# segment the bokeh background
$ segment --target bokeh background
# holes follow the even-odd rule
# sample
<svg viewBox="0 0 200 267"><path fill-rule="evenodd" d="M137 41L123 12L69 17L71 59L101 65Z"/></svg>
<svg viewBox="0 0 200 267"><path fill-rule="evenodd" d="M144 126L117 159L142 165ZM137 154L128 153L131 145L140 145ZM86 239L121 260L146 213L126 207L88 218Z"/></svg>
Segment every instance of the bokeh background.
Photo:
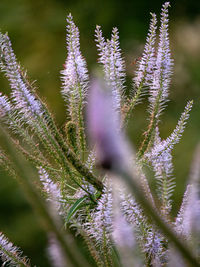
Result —
<svg viewBox="0 0 200 267"><path fill-rule="evenodd" d="M138 1L130 0L40 0L0 0L0 28L2 32L8 32L18 59L28 72L31 79L36 81L39 95L46 101L53 112L60 128L65 123L65 106L60 94L60 71L66 57L65 36L66 16L71 12L80 31L81 50L88 63L89 71L97 67L97 54L94 39L94 32L96 24L101 25L105 36L109 39L112 27L117 26L120 33L120 41L127 68L127 88L131 90L131 80L134 75L135 67L133 63L141 55L147 33L151 10L159 15L162 1L157 0L142 0ZM177 185L174 198L176 204L173 209L174 214L178 209L188 176L194 150L200 139L200 16L200 1L192 0L177 0L171 1L170 18L170 34L172 53L175 65L170 95L170 101L166 110L162 117L162 121L160 125L161 137L166 138L174 128L179 117L189 99L194 99L194 105L189 122L182 139L174 151L174 174L177 180ZM0 228L11 240L22 248L26 254L32 258L32 264L39 266L49 266L46 256L46 237L33 211L16 181L7 176L4 172L0 170ZM131 120L127 133L132 143L137 147L142 133L146 128L147 122L146 101L137 107ZM0 90L9 94L10 88L5 78L0 74Z"/></svg>

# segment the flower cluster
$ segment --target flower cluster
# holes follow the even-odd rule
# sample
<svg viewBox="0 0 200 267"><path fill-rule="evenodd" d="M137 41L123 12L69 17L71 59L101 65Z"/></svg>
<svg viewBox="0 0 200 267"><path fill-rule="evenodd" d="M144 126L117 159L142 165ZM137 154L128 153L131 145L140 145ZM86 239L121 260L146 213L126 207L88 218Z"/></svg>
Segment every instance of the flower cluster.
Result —
<svg viewBox="0 0 200 267"><path fill-rule="evenodd" d="M61 92L67 107L67 121L62 132L58 127L46 105L36 93L26 74L18 63L7 35L0 33L0 69L8 79L11 89L11 98L0 94L0 121L6 151L0 149L0 166L19 181L36 211L41 218L49 239L48 253L52 266L73 266L77 267L88 266L114 267L125 266L200 266L200 229L199 225L200 215L200 153L198 147L195 157L190 179L178 214L174 217L172 213L173 197L175 182L172 151L181 138L190 114L193 102L188 102L174 130L168 138L162 139L160 135L159 124L162 112L167 105L173 62L171 56L168 29L168 7L171 5L167 2L162 5L160 24L158 28L156 15L152 13L149 30L143 54L138 62L131 92L128 97L125 84L125 64L119 44L119 34L117 28L113 28L110 41L104 38L100 26L96 26L95 35L99 59L104 79L96 78L90 83L85 60L81 53L78 27L75 24L70 13L67 18L67 59L61 72L62 88ZM148 94L149 108L148 107L149 121L148 128L142 136L139 150L135 153L126 140L124 131L136 105L140 102L144 94ZM26 267L30 265L27 259L4 235L0 233L0 256L5 265ZM87 125L84 114L85 109L87 114ZM87 133L90 141L89 146L86 138ZM155 183L151 183L151 178L155 179Z"/></svg>

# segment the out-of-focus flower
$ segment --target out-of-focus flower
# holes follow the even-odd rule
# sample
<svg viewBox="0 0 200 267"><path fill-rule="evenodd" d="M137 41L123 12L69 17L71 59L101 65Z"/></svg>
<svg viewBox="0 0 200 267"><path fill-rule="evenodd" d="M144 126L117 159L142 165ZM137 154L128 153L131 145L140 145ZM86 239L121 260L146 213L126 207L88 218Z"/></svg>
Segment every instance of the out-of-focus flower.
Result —
<svg viewBox="0 0 200 267"><path fill-rule="evenodd" d="M111 95L104 88L103 84L98 80L94 80L91 87L91 92L89 98L88 108L87 112L88 118L88 128L91 139L95 145L97 152L97 157L101 165L105 168L110 168L118 165L119 164L123 164L124 160L125 152L123 140L122 136L120 133L120 128L119 119L118 115L113 108Z"/></svg>

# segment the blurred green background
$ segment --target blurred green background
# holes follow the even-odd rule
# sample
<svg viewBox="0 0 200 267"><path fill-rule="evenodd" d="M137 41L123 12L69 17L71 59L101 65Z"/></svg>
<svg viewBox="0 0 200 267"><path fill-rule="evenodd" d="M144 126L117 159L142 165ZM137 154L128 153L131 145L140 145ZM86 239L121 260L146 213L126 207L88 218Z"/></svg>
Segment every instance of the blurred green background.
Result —
<svg viewBox="0 0 200 267"><path fill-rule="evenodd" d="M150 18L149 13L153 11L159 15L162 1L150 0L133 1L129 0L103 0L99 1L89 0L40 0L0 0L0 28L2 32L8 32L18 59L23 66L28 70L29 76L32 80L37 80L38 93L48 104L54 114L60 128L65 121L65 106L60 94L60 71L66 58L65 37L66 16L71 12L80 31L81 50L88 63L89 71L97 66L97 54L94 39L94 32L96 24L101 25L105 36L109 39L112 27L117 26L119 30L121 46L126 63L128 76L127 83L128 89L131 90L131 79L134 75L135 67L132 63L136 58L140 57L143 49ZM182 139L174 151L174 174L177 179L177 184L175 196L176 205L174 211L178 208L188 175L193 153L196 145L200 139L200 125L199 121L200 115L200 1L193 0L171 1L170 18L170 30L172 54L175 63L173 79L170 94L170 101L162 119L160 126L161 136L166 138L174 128L179 117L189 99L194 99L194 105L189 122ZM2 170L0 176L0 228L13 242L22 247L25 253L32 258L32 265L49 266L46 257L46 237L35 215L17 183L8 177ZM146 128L147 122L146 101L137 107L128 129L128 135L133 144L137 147L141 135ZM9 94L10 88L5 78L1 74L0 79L0 90Z"/></svg>

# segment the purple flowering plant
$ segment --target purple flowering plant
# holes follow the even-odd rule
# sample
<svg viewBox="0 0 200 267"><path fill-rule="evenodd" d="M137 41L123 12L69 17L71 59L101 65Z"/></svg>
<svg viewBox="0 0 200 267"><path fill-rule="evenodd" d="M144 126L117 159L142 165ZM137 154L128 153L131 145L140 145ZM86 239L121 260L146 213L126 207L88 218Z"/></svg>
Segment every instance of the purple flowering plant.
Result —
<svg viewBox="0 0 200 267"><path fill-rule="evenodd" d="M167 102L173 67L173 61L170 50L168 27L168 9L170 4L167 2L162 5L160 23L158 29L156 15L152 14L144 51L137 64L132 93L127 97L125 82L126 78L124 61L119 44L119 36L117 28L113 28L110 41L105 39L100 26L96 27L95 36L98 52L99 62L102 67L103 79L97 78L90 81L85 60L80 51L79 32L70 13L67 18L67 59L61 72L62 88L61 93L66 104L67 120L64 133L59 130L47 106L38 96L26 73L17 61L7 34L0 33L0 68L7 78L11 87L10 98L0 93L0 111L1 133L7 147L0 149L0 164L10 175L18 180L40 218L48 235L48 255L51 266L61 267L70 266L127 266L200 266L200 151L199 146L195 155L190 178L177 216L173 217L171 213L175 179L173 173L172 151L181 138L191 110L193 102L188 102L174 130L168 138L162 139L159 132L159 123ZM142 136L139 150L135 153L126 139L124 132L137 104L141 102L144 95L148 95L149 126ZM5 266L31 266L31 261L1 233L0 238L0 256ZM147 169L152 171L156 184L156 191L151 190ZM87 247L87 251L82 249L81 246ZM85 121L84 110L87 114Z"/></svg>

